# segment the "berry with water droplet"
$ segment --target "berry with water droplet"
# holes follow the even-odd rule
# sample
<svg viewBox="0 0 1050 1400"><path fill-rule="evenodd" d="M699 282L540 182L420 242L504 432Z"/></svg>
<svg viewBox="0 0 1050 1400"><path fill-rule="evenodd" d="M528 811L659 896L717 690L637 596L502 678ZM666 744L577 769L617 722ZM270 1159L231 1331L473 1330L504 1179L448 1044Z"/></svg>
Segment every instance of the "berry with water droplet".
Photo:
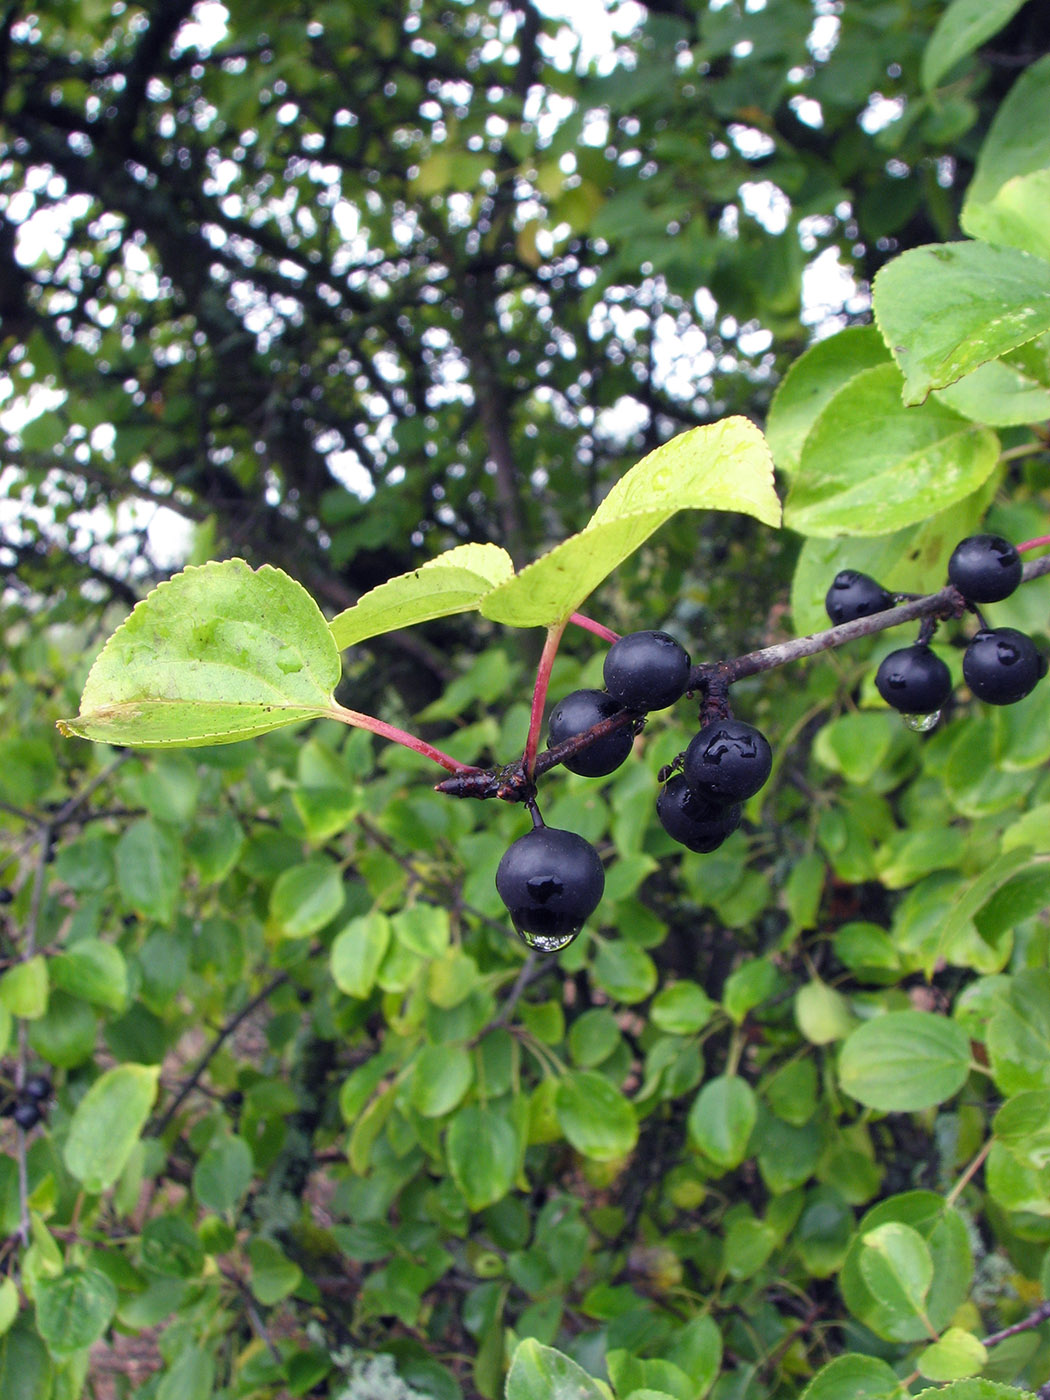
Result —
<svg viewBox="0 0 1050 1400"><path fill-rule="evenodd" d="M713 802L732 803L743 802L759 791L769 777L772 761L770 745L763 734L754 727L732 717L710 721L695 735L684 754L683 771L686 782L701 797Z"/></svg>
<svg viewBox="0 0 1050 1400"><path fill-rule="evenodd" d="M969 602L988 603L1003 600L1015 591L1022 578L1022 562L1015 546L1002 537L988 534L968 537L957 545L949 561L948 570L949 580Z"/></svg>
<svg viewBox="0 0 1050 1400"><path fill-rule="evenodd" d="M883 611L893 606L894 600L891 594L870 576L855 570L847 569L839 572L834 579L826 595L825 606L828 615L833 624L837 625Z"/></svg>
<svg viewBox="0 0 1050 1400"><path fill-rule="evenodd" d="M673 637L663 631L639 631L621 637L610 649L605 658L603 676L607 690L620 705L631 710L645 711L663 709L675 703L684 694L687 687L691 665L689 654Z"/></svg>
<svg viewBox="0 0 1050 1400"><path fill-rule="evenodd" d="M657 798L657 815L664 828L672 838L694 852L708 853L718 848L740 824L742 808L739 804L728 805L707 800L692 789L682 774L675 774L666 784Z"/></svg>
<svg viewBox="0 0 1050 1400"><path fill-rule="evenodd" d="M555 746L584 732L621 711L623 707L606 692L582 688L563 697L552 710L548 723L548 746ZM605 776L616 770L630 754L633 744L633 729L627 725L595 741L566 761L564 766L576 774L591 777Z"/></svg>
<svg viewBox="0 0 1050 1400"><path fill-rule="evenodd" d="M502 856L495 878L497 890L524 942L542 951L554 951L569 944L598 905L605 887L604 869L595 847L575 832L539 825L514 842Z"/></svg>
<svg viewBox="0 0 1050 1400"><path fill-rule="evenodd" d="M927 645L917 643L890 653L881 663L875 677L876 688L886 703L902 713L926 715L940 710L948 700L952 690L951 675L947 666Z"/></svg>
<svg viewBox="0 0 1050 1400"><path fill-rule="evenodd" d="M1028 635L1013 628L1004 627L979 631L967 647L963 660L963 673L965 681L977 698L994 705L1012 704L1026 697L1047 672L1047 658L1037 649Z"/></svg>

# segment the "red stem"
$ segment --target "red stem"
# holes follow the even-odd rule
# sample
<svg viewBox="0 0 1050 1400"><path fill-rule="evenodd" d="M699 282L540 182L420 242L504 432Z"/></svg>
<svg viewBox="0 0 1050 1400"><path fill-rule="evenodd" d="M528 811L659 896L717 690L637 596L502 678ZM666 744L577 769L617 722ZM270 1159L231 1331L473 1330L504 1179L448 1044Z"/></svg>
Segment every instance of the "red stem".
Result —
<svg viewBox="0 0 1050 1400"><path fill-rule="evenodd" d="M1016 546L1018 553L1022 553L1033 548L1050 545L1050 534L1024 542Z"/></svg>
<svg viewBox="0 0 1050 1400"><path fill-rule="evenodd" d="M367 730L393 742L398 743L437 763L451 773L464 774L482 771L472 765L464 764L412 734L369 715L336 705L331 712L332 716L349 725Z"/></svg>
<svg viewBox="0 0 1050 1400"><path fill-rule="evenodd" d="M523 756L523 764L526 775L531 779L534 771L545 702L554 660L566 625L565 620L549 628L538 666L532 700L529 729Z"/></svg>
<svg viewBox="0 0 1050 1400"><path fill-rule="evenodd" d="M620 639L620 635L602 624L576 611L570 616L569 621L613 644Z"/></svg>

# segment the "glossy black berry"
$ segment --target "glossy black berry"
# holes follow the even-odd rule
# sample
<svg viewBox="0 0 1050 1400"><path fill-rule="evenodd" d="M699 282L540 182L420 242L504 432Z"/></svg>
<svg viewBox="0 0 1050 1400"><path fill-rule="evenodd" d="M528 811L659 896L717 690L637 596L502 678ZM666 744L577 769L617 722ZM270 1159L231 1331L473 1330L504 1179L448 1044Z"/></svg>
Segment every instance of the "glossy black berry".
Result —
<svg viewBox="0 0 1050 1400"><path fill-rule="evenodd" d="M39 1103L34 1099L25 1099L16 1103L11 1115L15 1123L26 1132L35 1126L43 1119Z"/></svg>
<svg viewBox="0 0 1050 1400"><path fill-rule="evenodd" d="M698 795L681 774L675 774L664 786L657 800L657 815L664 828L672 838L694 852L707 853L716 849L740 824L742 808L739 804L728 805L709 801Z"/></svg>
<svg viewBox="0 0 1050 1400"><path fill-rule="evenodd" d="M771 771L772 753L766 737L753 726L732 718L715 720L705 725L690 743L684 755L683 772L686 782L701 797L713 802L736 803L746 801L764 785Z"/></svg>
<svg viewBox="0 0 1050 1400"><path fill-rule="evenodd" d="M532 947L549 952L568 945L601 901L605 880L603 865L594 847L575 832L543 826L535 828L513 843L503 856L496 872L496 887L520 936Z"/></svg>
<svg viewBox="0 0 1050 1400"><path fill-rule="evenodd" d="M1004 538L994 535L976 535L959 542L949 561L948 570L949 580L969 602L989 603L1005 599L1016 589L1022 578L1022 563L1016 548Z"/></svg>
<svg viewBox="0 0 1050 1400"><path fill-rule="evenodd" d="M41 1101L50 1098L53 1088L50 1078L43 1074L34 1074L27 1077L22 1090L29 1098Z"/></svg>
<svg viewBox="0 0 1050 1400"><path fill-rule="evenodd" d="M662 709L674 704L685 693L691 667L690 656L673 637L663 631L640 631L621 637L610 649L605 658L603 677L609 694L625 708L642 711Z"/></svg>
<svg viewBox="0 0 1050 1400"><path fill-rule="evenodd" d="M926 646L918 643L890 653L881 663L875 677L876 688L886 703L904 714L927 715L940 710L947 701L952 691L951 676L947 665Z"/></svg>
<svg viewBox="0 0 1050 1400"><path fill-rule="evenodd" d="M1037 650L1030 637L1015 629L1004 627L977 632L967 648L963 660L963 673L965 681L977 698L994 705L1012 704L1026 697L1047 672L1047 658Z"/></svg>
<svg viewBox="0 0 1050 1400"><path fill-rule="evenodd" d="M855 570L845 569L837 574L825 597L825 608L832 623L836 625L883 611L893 606L894 600L892 595L870 576Z"/></svg>
<svg viewBox="0 0 1050 1400"><path fill-rule="evenodd" d="M598 690L582 689L564 696L555 706L548 721L548 746L555 746L584 732L621 711L623 707L607 693ZM630 753L633 745L633 730L630 724L590 744L567 761L564 766L574 773L590 777L604 776L611 773L621 765Z"/></svg>

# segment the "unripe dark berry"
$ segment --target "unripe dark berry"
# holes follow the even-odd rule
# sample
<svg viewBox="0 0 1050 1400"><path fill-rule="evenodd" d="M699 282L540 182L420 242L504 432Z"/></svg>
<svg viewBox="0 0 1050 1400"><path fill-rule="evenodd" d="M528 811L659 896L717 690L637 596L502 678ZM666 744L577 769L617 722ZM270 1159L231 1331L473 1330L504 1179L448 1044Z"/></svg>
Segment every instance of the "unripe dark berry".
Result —
<svg viewBox="0 0 1050 1400"><path fill-rule="evenodd" d="M621 711L623 707L607 693L598 690L582 689L570 693L560 700L552 711L548 723L548 746L555 746L584 732ZM633 729L629 724L594 742L566 761L564 766L574 773L590 777L604 776L611 773L621 765L630 753L633 745Z"/></svg>
<svg viewBox="0 0 1050 1400"><path fill-rule="evenodd" d="M766 782L771 771L772 753L766 737L753 726L732 718L713 720L702 727L690 743L684 755L683 772L686 781L699 797L718 803L742 803L756 793Z"/></svg>
<svg viewBox="0 0 1050 1400"><path fill-rule="evenodd" d="M904 714L926 715L939 711L947 701L952 691L951 675L946 664L925 645L917 643L890 653L881 663L875 677L876 688L886 703Z"/></svg>
<svg viewBox="0 0 1050 1400"><path fill-rule="evenodd" d="M956 547L949 561L948 570L949 580L969 602L989 603L1005 599L1016 589L1022 578L1022 563L1016 548L1004 538L994 535L975 535L961 541Z"/></svg>
<svg viewBox="0 0 1050 1400"><path fill-rule="evenodd" d="M973 694L984 702L996 705L1012 704L1026 697L1047 672L1047 658L1037 649L1029 636L1013 628L1004 627L979 631L967 647L963 660L963 675Z"/></svg>
<svg viewBox="0 0 1050 1400"><path fill-rule="evenodd" d="M709 801L698 795L681 774L675 774L664 786L657 799L657 815L664 828L672 838L694 852L708 853L718 848L740 824L742 808L739 804L726 805Z"/></svg>
<svg viewBox="0 0 1050 1400"><path fill-rule="evenodd" d="M25 1099L16 1103L11 1116L16 1124L25 1131L28 1131L37 1125L42 1119L40 1104L34 1099Z"/></svg>
<svg viewBox="0 0 1050 1400"><path fill-rule="evenodd" d="M631 710L646 711L665 708L675 703L685 693L691 667L690 654L672 637L663 631L639 631L622 637L611 647L605 658L603 676L607 690L620 705Z"/></svg>
<svg viewBox="0 0 1050 1400"><path fill-rule="evenodd" d="M514 842L504 854L496 872L496 887L519 934L528 945L543 951L554 951L569 944L601 901L605 880L603 865L595 848L580 835L567 830L538 826Z"/></svg>
<svg viewBox="0 0 1050 1400"><path fill-rule="evenodd" d="M825 597L825 608L832 623L837 625L883 611L893 606L893 596L870 576L856 570L846 569L837 574Z"/></svg>

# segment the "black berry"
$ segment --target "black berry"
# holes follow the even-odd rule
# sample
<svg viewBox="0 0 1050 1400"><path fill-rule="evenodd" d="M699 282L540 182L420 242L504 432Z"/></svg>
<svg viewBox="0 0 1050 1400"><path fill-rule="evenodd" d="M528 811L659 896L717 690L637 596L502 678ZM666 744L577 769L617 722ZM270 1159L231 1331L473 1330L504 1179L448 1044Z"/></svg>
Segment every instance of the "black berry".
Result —
<svg viewBox="0 0 1050 1400"><path fill-rule="evenodd" d="M1012 704L1027 696L1047 671L1047 658L1038 651L1030 637L1015 629L1004 627L978 631L967 648L963 660L963 676L976 698L994 705Z"/></svg>
<svg viewBox="0 0 1050 1400"><path fill-rule="evenodd" d="M924 715L939 711L947 701L952 691L951 675L946 664L925 645L917 643L911 646L894 651L882 661L876 674L875 683L880 695L888 704L902 713Z"/></svg>
<svg viewBox="0 0 1050 1400"><path fill-rule="evenodd" d="M584 732L621 711L623 707L607 693L597 690L581 689L563 697L552 710L548 723L548 746L555 746ZM571 772L590 777L606 776L619 767L630 753L633 745L633 728L627 725L598 740L564 762Z"/></svg>
<svg viewBox="0 0 1050 1400"><path fill-rule="evenodd" d="M772 753L766 737L753 726L732 718L714 720L705 725L689 744L684 756L683 771L686 782L701 798L720 803L736 803L745 801L764 785L771 771Z"/></svg>
<svg viewBox="0 0 1050 1400"><path fill-rule="evenodd" d="M27 1131L36 1126L42 1119L40 1104L35 1099L26 1099L18 1102L15 1106L11 1115L17 1125L24 1130Z"/></svg>
<svg viewBox="0 0 1050 1400"><path fill-rule="evenodd" d="M545 951L554 951L570 943L601 900L605 881L603 865L594 846L572 831L543 826L535 828L513 843L501 859L496 874L496 887L519 934L529 946Z"/></svg>
<svg viewBox="0 0 1050 1400"><path fill-rule="evenodd" d="M948 570L949 580L969 602L989 603L1005 599L1016 589L1022 578L1022 563L1016 548L1004 538L994 535L976 535L959 542L949 561Z"/></svg>
<svg viewBox="0 0 1050 1400"><path fill-rule="evenodd" d="M53 1088L50 1078L43 1074L34 1074L27 1077L23 1089L24 1094L35 1100L42 1101L50 1098Z"/></svg>
<svg viewBox="0 0 1050 1400"><path fill-rule="evenodd" d="M675 774L664 786L657 800L657 815L664 828L672 838L694 852L707 853L716 849L740 824L742 809L739 804L727 805L709 801L697 794L681 774Z"/></svg>
<svg viewBox="0 0 1050 1400"><path fill-rule="evenodd" d="M825 597L825 608L832 623L836 625L886 610L893 606L894 600L892 595L870 576L855 570L845 569L837 574Z"/></svg>
<svg viewBox="0 0 1050 1400"><path fill-rule="evenodd" d="M632 710L646 711L666 708L681 698L687 687L691 664L689 653L672 637L663 631L640 631L621 637L610 649L605 658L603 676L607 690L620 705Z"/></svg>

